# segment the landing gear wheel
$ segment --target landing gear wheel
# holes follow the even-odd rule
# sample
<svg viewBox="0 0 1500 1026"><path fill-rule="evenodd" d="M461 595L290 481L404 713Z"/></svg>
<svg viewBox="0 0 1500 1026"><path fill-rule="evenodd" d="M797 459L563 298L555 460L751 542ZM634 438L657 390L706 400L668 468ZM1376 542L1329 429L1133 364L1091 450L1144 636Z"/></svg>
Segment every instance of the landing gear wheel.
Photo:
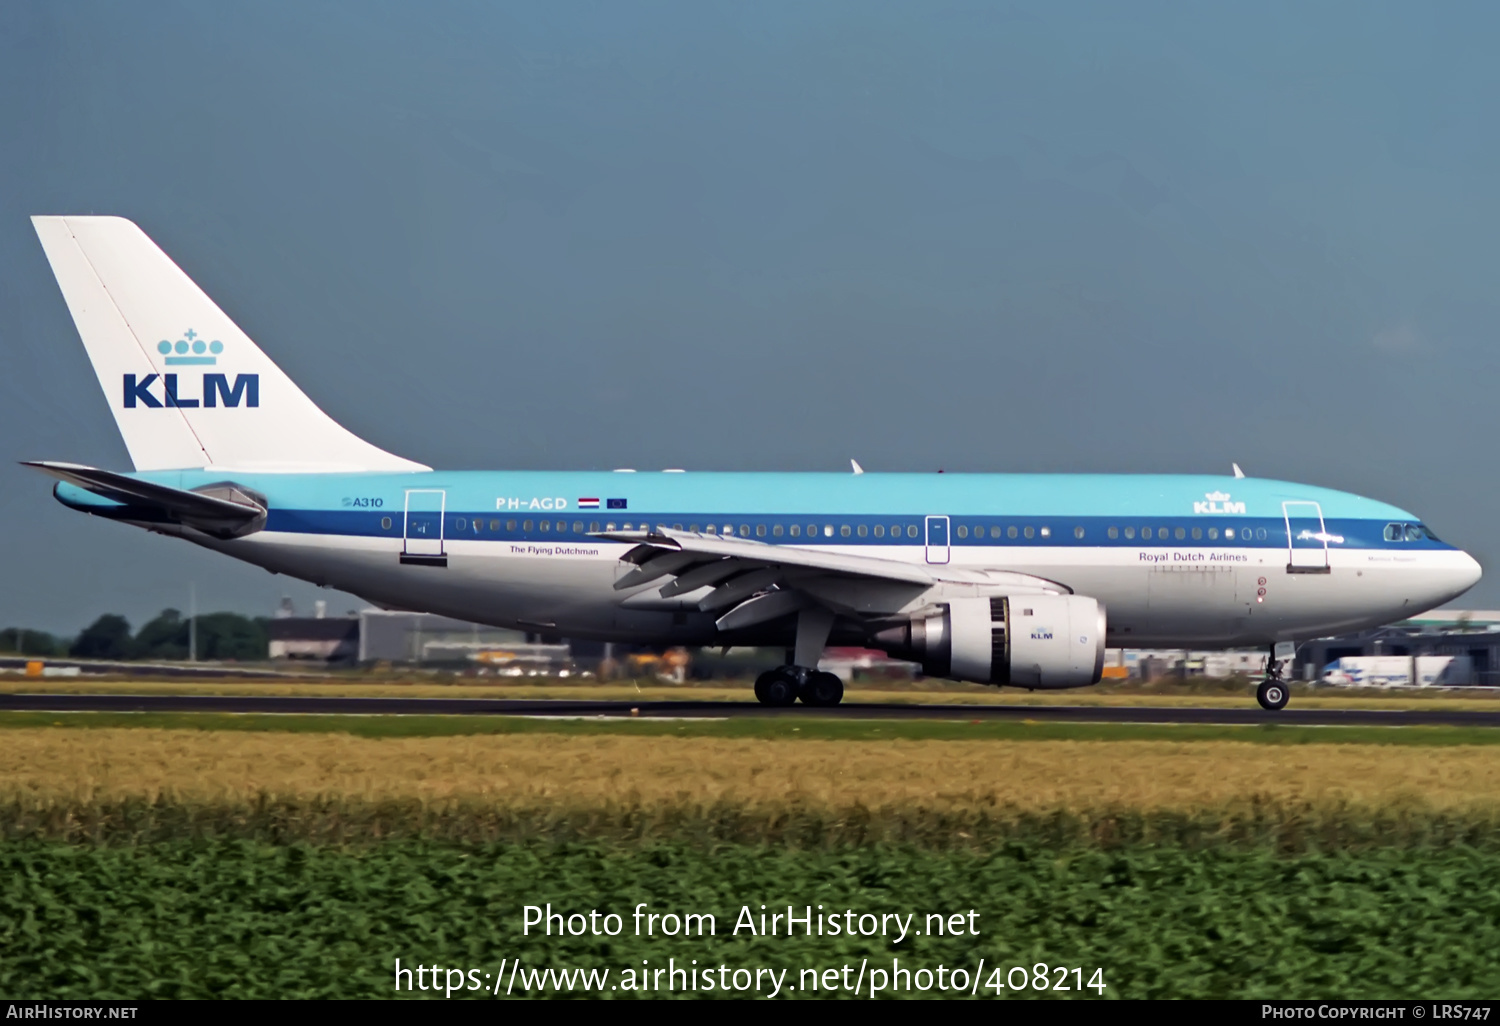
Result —
<svg viewBox="0 0 1500 1026"><path fill-rule="evenodd" d="M802 702L806 705L816 707L832 707L838 705L843 697L844 689L842 680L833 673L815 672L809 676L801 695Z"/></svg>
<svg viewBox="0 0 1500 1026"><path fill-rule="evenodd" d="M1261 707L1269 711L1279 711L1287 705L1289 698L1289 692L1285 683L1280 680L1268 680L1261 683L1257 689L1256 697Z"/></svg>
<svg viewBox="0 0 1500 1026"><path fill-rule="evenodd" d="M755 682L754 689L757 698L761 704L772 707L788 707L796 702L799 690L795 679L783 668L762 673Z"/></svg>

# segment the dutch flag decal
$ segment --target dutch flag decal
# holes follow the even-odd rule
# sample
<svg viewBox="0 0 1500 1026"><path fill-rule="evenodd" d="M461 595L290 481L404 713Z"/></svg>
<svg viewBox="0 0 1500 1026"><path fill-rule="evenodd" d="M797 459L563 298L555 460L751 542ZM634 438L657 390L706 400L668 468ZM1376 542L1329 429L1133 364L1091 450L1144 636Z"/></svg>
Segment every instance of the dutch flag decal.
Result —
<svg viewBox="0 0 1500 1026"><path fill-rule="evenodd" d="M600 508L600 499L596 497L589 497L587 498L579 498L577 501L577 507L581 509L596 509Z"/></svg>

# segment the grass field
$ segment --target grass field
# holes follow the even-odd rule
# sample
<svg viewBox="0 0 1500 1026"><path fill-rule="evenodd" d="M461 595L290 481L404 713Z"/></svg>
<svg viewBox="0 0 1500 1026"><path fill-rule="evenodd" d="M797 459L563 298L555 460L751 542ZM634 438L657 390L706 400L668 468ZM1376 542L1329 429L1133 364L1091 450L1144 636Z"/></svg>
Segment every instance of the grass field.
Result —
<svg viewBox="0 0 1500 1026"><path fill-rule="evenodd" d="M864 719L855 717L803 716L692 717L420 715L0 711L0 731L24 728L75 730L163 728L198 732L346 734L363 738L450 737L522 734L588 736L683 737L731 739L870 741L910 740L915 741L1232 741L1262 745L1489 746L1500 744L1500 731L1485 727L1429 726L1316 726L1269 723L1247 725L1066 722L1037 719Z"/></svg>
<svg viewBox="0 0 1500 1026"><path fill-rule="evenodd" d="M371 739L348 735L103 728L86 733L51 729L9 729L0 748L0 795L70 803L129 797L201 802L269 797L445 800L461 798L524 806L569 804L808 805L826 809L911 805L933 810L1090 808L1185 809L1254 800L1299 804L1418 805L1436 809L1486 809L1500 801L1500 754L1490 747L1464 745L1430 748L1311 744L1289 748L1223 741L847 741L515 734Z"/></svg>
<svg viewBox="0 0 1500 1026"><path fill-rule="evenodd" d="M750 681L670 684L653 679L603 682L580 678L557 679L452 677L358 678L340 676L314 680L180 680L0 677L0 693L51 694L233 695L434 698L554 698L631 701L753 702ZM914 682L855 682L846 690L845 702L1099 706L1140 706L1245 708L1254 704L1254 689L1247 681L1218 681L1105 683L1088 688L1043 692L927 680ZM1500 692L1453 689L1339 689L1293 685L1293 701L1298 708L1436 708L1486 710L1500 708Z"/></svg>

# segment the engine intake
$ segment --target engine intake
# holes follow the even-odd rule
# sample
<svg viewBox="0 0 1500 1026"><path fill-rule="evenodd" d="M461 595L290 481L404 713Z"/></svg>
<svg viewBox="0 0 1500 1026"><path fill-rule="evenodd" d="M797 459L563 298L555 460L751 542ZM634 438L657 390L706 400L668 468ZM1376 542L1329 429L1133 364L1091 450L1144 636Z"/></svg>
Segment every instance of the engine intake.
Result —
<svg viewBox="0 0 1500 1026"><path fill-rule="evenodd" d="M1015 597L956 599L945 604L940 612L876 634L875 644L894 656L918 660L928 675L987 684L1012 685L1036 689L1059 689L1092 685L1101 680L1105 651L1106 612L1094 598L1074 595L1032 595Z"/></svg>

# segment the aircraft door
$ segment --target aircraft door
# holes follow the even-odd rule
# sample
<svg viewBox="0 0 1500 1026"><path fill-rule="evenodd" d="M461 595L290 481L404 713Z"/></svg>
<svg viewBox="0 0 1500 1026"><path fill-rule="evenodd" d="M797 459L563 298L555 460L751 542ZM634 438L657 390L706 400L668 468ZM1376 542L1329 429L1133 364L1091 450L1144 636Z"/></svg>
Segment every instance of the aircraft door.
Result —
<svg viewBox="0 0 1500 1026"><path fill-rule="evenodd" d="M444 547L445 491L436 489L407 489L404 521L404 544L400 562L408 564L446 566L447 561Z"/></svg>
<svg viewBox="0 0 1500 1026"><path fill-rule="evenodd" d="M1329 573L1328 552L1328 536L1319 503L1309 501L1289 501L1283 503L1284 518L1287 526L1289 551L1288 573Z"/></svg>
<svg viewBox="0 0 1500 1026"><path fill-rule="evenodd" d="M925 518L926 561L930 564L947 564L950 559L950 517L945 516L929 516Z"/></svg>

